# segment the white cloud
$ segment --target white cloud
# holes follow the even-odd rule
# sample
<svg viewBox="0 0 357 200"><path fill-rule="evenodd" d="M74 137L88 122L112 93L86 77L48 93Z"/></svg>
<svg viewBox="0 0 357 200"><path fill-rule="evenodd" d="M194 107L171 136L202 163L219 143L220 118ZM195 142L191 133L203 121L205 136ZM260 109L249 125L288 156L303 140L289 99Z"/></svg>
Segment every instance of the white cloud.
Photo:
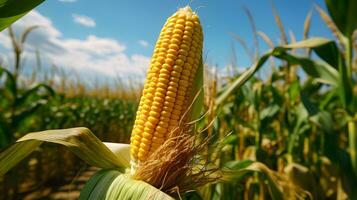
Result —
<svg viewBox="0 0 357 200"><path fill-rule="evenodd" d="M88 27L95 27L96 25L96 24L95 20L87 16L75 14L72 14L72 15L74 22L82 25Z"/></svg>
<svg viewBox="0 0 357 200"><path fill-rule="evenodd" d="M145 48L149 46L149 43L147 41L143 40L139 40L138 43L140 45L143 47L145 47Z"/></svg>
<svg viewBox="0 0 357 200"><path fill-rule="evenodd" d="M62 33L55 27L50 19L42 15L37 11L32 11L13 25L15 33L22 33L25 28L35 24L41 26L29 34L25 49L26 64L35 63L35 52L37 48L40 52L43 63L49 66L53 63L57 66L62 67L67 70L74 70L86 78L95 76L110 77L116 77L118 74L125 77L134 76L139 78L143 78L144 73L148 67L150 58L142 55L135 54L130 56L125 53L126 46L122 43L112 38L106 38L90 35L83 39L69 38L63 38ZM0 33L0 46L7 51L0 53L3 55L11 55L11 44L6 31Z"/></svg>
<svg viewBox="0 0 357 200"><path fill-rule="evenodd" d="M60 2L69 3L73 3L78 1L76 0L57 0Z"/></svg>

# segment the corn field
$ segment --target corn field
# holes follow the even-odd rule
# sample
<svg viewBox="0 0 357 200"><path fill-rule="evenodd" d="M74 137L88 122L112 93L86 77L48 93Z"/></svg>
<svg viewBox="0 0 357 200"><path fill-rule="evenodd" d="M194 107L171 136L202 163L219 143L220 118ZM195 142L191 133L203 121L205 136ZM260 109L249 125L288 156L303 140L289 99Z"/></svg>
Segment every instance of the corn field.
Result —
<svg viewBox="0 0 357 200"><path fill-rule="evenodd" d="M277 11L272 7L280 38L271 38L263 32L256 29L252 14L247 8L243 8L253 29L254 40L252 45L233 33L236 42L244 47L254 64L242 70L234 63L222 72L209 65L202 50L206 32L201 23L203 19L188 6L179 9L168 18L161 31L157 30L158 39L152 55L144 84L118 78L114 85L107 83L87 82L77 76L71 76L54 64L48 72L41 67L41 48L36 53L38 61L30 73L24 71L23 48L31 31L42 27L30 26L22 33L15 33L10 25L44 0L23 1L23 6L14 5L11 0L5 0L0 6L0 30L8 35L12 43L14 66L4 66L0 61L0 200L23 199L104 199L108 200L125 199L190 199L194 200L267 199L357 199L357 90L356 86L357 58L357 0L325 0L327 11L317 6L310 12L306 14L302 40L297 41L292 33L288 34ZM333 35L334 39L310 35L312 11L319 16ZM270 49L263 53L258 51L258 38L265 42ZM70 185L64 193L77 192L73 195L55 195L60 189ZM76 184L82 178L84 183Z"/></svg>

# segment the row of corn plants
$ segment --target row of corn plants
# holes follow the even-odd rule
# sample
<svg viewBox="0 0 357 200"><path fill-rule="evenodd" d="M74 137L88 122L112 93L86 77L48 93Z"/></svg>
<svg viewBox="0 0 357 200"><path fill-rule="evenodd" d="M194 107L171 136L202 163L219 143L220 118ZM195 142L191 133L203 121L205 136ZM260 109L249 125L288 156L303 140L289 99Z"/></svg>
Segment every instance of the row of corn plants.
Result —
<svg viewBox="0 0 357 200"><path fill-rule="evenodd" d="M118 142L128 142L130 137L128 133L131 129L137 104L134 100L133 95L123 95L124 92L116 93L109 91L98 93L99 89L87 88L79 80L73 81L69 80L57 82L53 80L55 75L52 71L44 77L40 77L41 73L40 59L35 69L30 76L23 71L22 54L27 37L31 32L39 27L33 26L28 28L17 38L11 27L8 29L9 37L12 41L15 67L0 67L0 149L3 150L26 133L33 131L79 126L85 126L95 131L98 138ZM36 191L40 191L47 187L55 187L70 181L67 177L74 176L78 170L83 170L84 164L69 152L57 148L52 145L46 145L36 149L34 153L6 175L0 178L1 192L0 199L22 199L26 195ZM117 99L118 95L125 100ZM122 123L118 124L119 119Z"/></svg>
<svg viewBox="0 0 357 200"><path fill-rule="evenodd" d="M224 145L221 154L222 165L237 166L242 164L242 160L255 160L263 163L281 175L287 178L287 183L303 189L305 198L314 199L357 199L355 190L357 181L355 154L356 149L355 124L355 108L356 38L357 18L352 14L356 8L355 2L339 1L326 1L328 13L316 6L316 11L322 18L335 36L335 40L317 37L308 37L308 31L310 24L311 13L308 14L304 27L304 40L297 42L292 35L290 44L283 28L280 17L276 15L278 25L282 33L281 43L275 46L269 38L262 32L256 33L273 48L261 56L250 69L243 73L235 75L237 78L228 77L219 91L212 107L213 112L218 114L218 118L207 134L215 133L216 142L221 141ZM245 198L265 198L267 190L262 184L262 180L254 176L246 180L243 190L231 193L232 189L238 185L214 185L213 189L216 196L223 199ZM265 65L270 58L271 74L267 77L251 75ZM212 197L210 193L206 198Z"/></svg>
<svg viewBox="0 0 357 200"><path fill-rule="evenodd" d="M84 126L89 127L96 132L97 137L110 141L121 142L128 142L130 137L128 133L131 129L136 108L136 101L120 100L106 96L100 96L94 97L90 90L83 93L71 90L73 95L64 94L43 83L38 84L37 80L29 80L33 83L27 87L23 80L18 80L14 74L16 73L7 68L0 68L0 75L1 79L0 88L0 138L1 149L3 149L27 132L49 129L54 129L77 126ZM38 148L32 156L21 163L21 167L17 167L1 179L1 188L2 194L0 199L13 199L20 198L24 195L32 191L39 190L44 187L59 184L64 184L63 179L66 175L72 175L84 165L67 151L59 154L57 149L52 146L47 146L44 148ZM118 119L123 122L119 124L117 123ZM59 165L63 166L60 168L55 168ZM48 163L46 166L40 163ZM20 69L16 72L20 74ZM23 176L26 174L31 174L28 176ZM56 183L51 184L51 180ZM17 57L20 61L21 56Z"/></svg>
<svg viewBox="0 0 357 200"><path fill-rule="evenodd" d="M49 129L54 129L78 126L85 126L96 132L97 137L106 140L116 142L128 142L130 138L130 131L132 127L137 103L133 101L110 98L88 96L89 94L70 96L60 93L45 84L36 84L27 88L21 86L16 89L12 90L11 86L17 85L21 81L16 81L13 77L13 73L5 68L1 68L3 77L0 89L1 93L0 123L1 141L1 149L4 149L23 135L28 132ZM21 194L26 194L31 191L38 190L42 187L60 184L64 184L63 177L67 175L73 175L83 164L79 160L74 158L69 152L58 153L57 148L47 144L44 148L38 148L32 156L21 163L21 167L17 167L1 180L1 189L3 194L0 199L12 199L21 198ZM24 174L32 174L29 176L24 176ZM122 123L116 123L119 119ZM46 166L40 163L48 163ZM51 185L51 179L55 182ZM60 165L63 167L55 168ZM24 188L23 185L28 186Z"/></svg>

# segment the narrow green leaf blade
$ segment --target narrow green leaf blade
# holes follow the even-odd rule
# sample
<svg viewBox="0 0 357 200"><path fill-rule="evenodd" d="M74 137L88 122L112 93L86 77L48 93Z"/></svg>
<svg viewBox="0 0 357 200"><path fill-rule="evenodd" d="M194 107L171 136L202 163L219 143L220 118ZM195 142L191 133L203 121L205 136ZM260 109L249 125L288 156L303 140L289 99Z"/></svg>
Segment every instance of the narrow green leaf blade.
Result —
<svg viewBox="0 0 357 200"><path fill-rule="evenodd" d="M12 73L6 69L2 67L0 67L0 77L1 79L3 75L5 76L5 80L4 95L5 96L12 99L15 99L16 90L16 86L15 79Z"/></svg>
<svg viewBox="0 0 357 200"><path fill-rule="evenodd" d="M287 45L281 46L286 49L306 48L310 48L314 50L318 56L329 64L336 69L338 69L339 61L339 57L341 57L341 55L338 49L336 42L332 40L326 38L314 37L315 38L311 38L293 43Z"/></svg>
<svg viewBox="0 0 357 200"><path fill-rule="evenodd" d="M331 42L331 40L326 38L317 37L313 37L305 40L303 40L293 43L281 46L283 48L288 49L305 48L313 48L325 45Z"/></svg>
<svg viewBox="0 0 357 200"><path fill-rule="evenodd" d="M43 89L46 92L47 96L54 96L55 92L51 87L45 84L41 83L34 86L33 86L27 90L16 100L16 104L20 106L19 107L23 105L30 100L31 96L37 95L39 92L39 91Z"/></svg>
<svg viewBox="0 0 357 200"><path fill-rule="evenodd" d="M217 97L215 101L215 108L217 108L228 98L230 94L238 88L239 88L249 80L255 73L257 71L261 68L272 53L274 51L270 51L261 56L260 58L253 66L246 71L244 72L234 81L226 88L225 89L220 96Z"/></svg>

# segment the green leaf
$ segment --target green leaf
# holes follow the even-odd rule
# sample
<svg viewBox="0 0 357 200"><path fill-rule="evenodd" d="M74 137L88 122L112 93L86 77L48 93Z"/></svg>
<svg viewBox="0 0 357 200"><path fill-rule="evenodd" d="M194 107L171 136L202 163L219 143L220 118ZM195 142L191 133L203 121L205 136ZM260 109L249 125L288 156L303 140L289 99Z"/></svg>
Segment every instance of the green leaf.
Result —
<svg viewBox="0 0 357 200"><path fill-rule="evenodd" d="M287 49L306 48L310 48L314 50L318 56L329 64L336 69L338 69L339 61L339 57L341 57L342 56L338 49L335 41L326 38L314 37L315 38L311 38L297 42L290 44L282 46L283 48Z"/></svg>
<svg viewBox="0 0 357 200"><path fill-rule="evenodd" d="M354 100L352 85L353 85L347 68L344 59L339 51L335 42L327 39L321 38L310 38L312 39L305 40L288 45L283 46L282 48L288 48L286 49L297 48L312 48L317 54L320 57L328 63L317 62L319 61L314 61L309 58L304 58L291 55L281 50L277 56L278 57L288 61L292 64L300 64L303 68L306 73L315 78L320 82L329 84L337 87L338 92L342 103L344 107L352 114L356 109L353 104Z"/></svg>
<svg viewBox="0 0 357 200"><path fill-rule="evenodd" d="M125 160L124 162L126 163L130 162L130 145L121 143L115 143L107 142L103 142L106 146L107 147L119 158L121 158ZM128 165L125 167L129 167Z"/></svg>
<svg viewBox="0 0 357 200"><path fill-rule="evenodd" d="M121 175L122 174L118 171L114 170L101 170L97 172L86 182L86 183L80 194L79 200L87 200L94 199L92 200L101 199L105 199L105 197L110 186L117 176Z"/></svg>
<svg viewBox="0 0 357 200"><path fill-rule="evenodd" d="M355 96L353 94L353 84L351 79L348 74L347 68L345 66L343 62L343 60L340 56L339 61L340 61L338 67L339 67L339 71L338 90L339 96L341 100L342 104L346 110L347 110L351 113L353 113L355 109L352 107L354 106L353 104Z"/></svg>
<svg viewBox="0 0 357 200"><path fill-rule="evenodd" d="M40 109L39 108L47 103L47 100L45 100L41 99L37 101L32 103L27 107L22 108L24 109L20 109L16 111L15 112L12 120L13 122L13 126L18 127L22 122L30 117L35 115L36 114L36 110Z"/></svg>
<svg viewBox="0 0 357 200"><path fill-rule="evenodd" d="M300 94L301 98L301 101L306 109L310 117L311 116L312 116L318 113L319 111L318 105L317 105L310 101L309 97L308 96L305 92L302 91Z"/></svg>
<svg viewBox="0 0 357 200"><path fill-rule="evenodd" d="M322 46L327 44L331 42L331 40L326 38L317 37L313 37L305 40L303 40L293 43L281 46L282 48L287 49L305 48L313 48Z"/></svg>
<svg viewBox="0 0 357 200"><path fill-rule="evenodd" d="M5 80L5 86L3 92L6 97L11 99L15 99L16 93L16 84L15 79L11 72L6 69L2 67L0 67L0 79L2 75L6 75Z"/></svg>
<svg viewBox="0 0 357 200"><path fill-rule="evenodd" d="M331 115L332 114L326 111L322 110L320 111L314 115L310 117L310 121L316 125L317 125L317 127L327 133L333 134L335 130L334 129L334 123L333 119Z"/></svg>
<svg viewBox="0 0 357 200"><path fill-rule="evenodd" d="M28 12L44 1L45 0L0 0L0 32L9 26L14 22L23 16Z"/></svg>
<svg viewBox="0 0 357 200"><path fill-rule="evenodd" d="M287 197L282 188L289 187L287 183L282 182L281 177L278 176L278 174L271 170L266 166L262 163L247 160L243 161L234 161L230 162L225 165L226 168L222 170L223 175L221 180L225 182L235 182L240 181L248 175L252 176L256 172L260 174L268 183L267 185L272 199L281 200ZM293 188L284 188L287 189L291 189L290 193L294 194L295 192Z"/></svg>
<svg viewBox="0 0 357 200"><path fill-rule="evenodd" d="M278 113L280 109L281 109L279 105L275 104L271 104L273 105L268 105L268 106L261 110L260 115L260 120L262 121L266 119L271 118L276 114Z"/></svg>
<svg viewBox="0 0 357 200"><path fill-rule="evenodd" d="M322 59L336 69L338 69L339 63L339 59L343 57L342 56L338 49L338 48L335 41L331 41L323 45L314 47L313 49L316 54Z"/></svg>
<svg viewBox="0 0 357 200"><path fill-rule="evenodd" d="M79 200L95 200L99 199L104 200L142 200L150 199L155 200L173 200L173 198L156 188L145 182L132 179L128 174L122 174L121 172L114 170L101 170L94 175L86 184L82 190L80 195Z"/></svg>
<svg viewBox="0 0 357 200"><path fill-rule="evenodd" d="M228 87L224 89L224 91L216 98L215 103L215 109L217 109L229 96L232 92L239 88L247 82L255 73L257 71L262 67L272 53L274 51L269 51L262 56L260 58L253 66L244 72L235 80L231 83L230 83Z"/></svg>
<svg viewBox="0 0 357 200"><path fill-rule="evenodd" d="M320 82L328 84L335 86L338 86L339 79L339 75L337 70L326 63L312 60L310 58L295 56L284 51L279 51L278 53L274 54L274 56L287 61L291 64L296 64L300 65L307 74L315 78Z"/></svg>
<svg viewBox="0 0 357 200"><path fill-rule="evenodd" d="M288 141L288 145L287 150L288 148L288 153L292 155L294 152L296 146L299 146L302 134L307 130L308 126L307 127L308 121L308 112L303 103L299 103L294 109L295 109L294 112L296 115L296 120L294 124L293 125L293 129L290 134L290 137Z"/></svg>
<svg viewBox="0 0 357 200"><path fill-rule="evenodd" d="M357 1L353 0L325 0L329 13L332 19L336 25L343 34L348 37L348 38L352 36L353 31L357 28L357 19L356 15L357 11Z"/></svg>
<svg viewBox="0 0 357 200"><path fill-rule="evenodd" d="M55 92L50 86L40 83L42 84L38 84L25 91L16 101L17 106L21 106L22 105L34 95L38 93L41 89L44 89L49 96L54 96Z"/></svg>
<svg viewBox="0 0 357 200"><path fill-rule="evenodd" d="M222 144L223 145L232 144L236 144L238 140L238 138L237 134L231 134L229 135L223 139Z"/></svg>
<svg viewBox="0 0 357 200"><path fill-rule="evenodd" d="M193 87L190 99L192 99L192 105L189 111L189 121L193 121L197 120L200 116L203 109L204 101L204 92L203 88L204 78L204 66L202 58L201 57L200 63L197 70L196 76L194 80Z"/></svg>
<svg viewBox="0 0 357 200"><path fill-rule="evenodd" d="M253 161L249 160L242 160L244 161L238 160L234 160L236 161L231 161L224 164L224 167L229 169L232 170L238 170L243 169L247 167L253 163L254 163Z"/></svg>
<svg viewBox="0 0 357 200"><path fill-rule="evenodd" d="M7 149L0 153L0 176L2 176L22 160L34 151L44 142L48 142L62 145L64 146L90 165L105 169L111 169L115 168L123 171L130 166L128 158L129 152L129 144L125 149L124 147L119 151L115 149L116 155L104 144L88 129L83 127L78 128L64 129L29 133L21 138Z"/></svg>

